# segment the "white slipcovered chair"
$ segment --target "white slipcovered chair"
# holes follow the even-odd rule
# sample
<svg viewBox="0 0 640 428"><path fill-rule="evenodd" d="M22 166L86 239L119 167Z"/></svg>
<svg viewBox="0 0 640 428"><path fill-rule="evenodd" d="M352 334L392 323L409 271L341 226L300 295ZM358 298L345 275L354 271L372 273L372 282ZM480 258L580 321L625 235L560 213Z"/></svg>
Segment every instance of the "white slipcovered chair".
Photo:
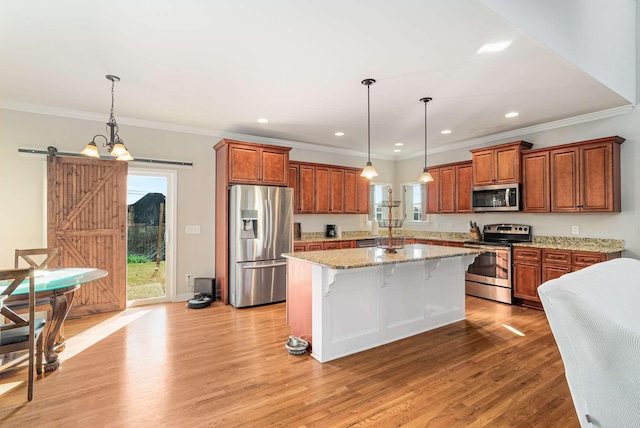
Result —
<svg viewBox="0 0 640 428"><path fill-rule="evenodd" d="M622 258L600 263L544 283L537 289L564 364L566 377L581 426L609 427L613 428L640 427L640 260Z"/></svg>

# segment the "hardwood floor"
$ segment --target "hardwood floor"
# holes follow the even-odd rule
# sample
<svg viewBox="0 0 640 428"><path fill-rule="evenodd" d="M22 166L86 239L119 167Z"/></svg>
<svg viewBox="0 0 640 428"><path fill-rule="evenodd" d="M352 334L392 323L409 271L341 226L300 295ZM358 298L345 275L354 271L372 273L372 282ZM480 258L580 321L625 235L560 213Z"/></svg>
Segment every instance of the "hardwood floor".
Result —
<svg viewBox="0 0 640 428"><path fill-rule="evenodd" d="M285 322L285 303L238 310L217 302L210 308L193 310L180 303L142 307L119 313L90 316L66 322L67 348L61 355L61 369L36 380L33 402L26 402L26 384L0 395L0 426L49 427L136 427L140 426L293 427L401 426L414 427L579 427L564 375L563 365L543 312L467 297L467 320L394 343L323 364L308 356L290 356L284 347L290 331ZM1 380L1 384L26 379L25 369ZM504 325L523 333L519 336Z"/></svg>

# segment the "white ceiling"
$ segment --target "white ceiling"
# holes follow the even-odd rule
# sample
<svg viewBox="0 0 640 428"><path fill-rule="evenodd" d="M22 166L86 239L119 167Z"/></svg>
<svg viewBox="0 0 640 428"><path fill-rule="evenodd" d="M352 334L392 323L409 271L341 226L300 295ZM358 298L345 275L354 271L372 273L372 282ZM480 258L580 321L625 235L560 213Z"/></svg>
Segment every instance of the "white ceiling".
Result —
<svg viewBox="0 0 640 428"><path fill-rule="evenodd" d="M371 88L371 141L373 157L408 156L424 153L424 105L418 100L426 95L434 98L428 105L429 151L476 138L622 106L629 102L511 25L476 0L319 1L253 0L221 1L171 0L157 1L125 0L102 2L29 0L0 3L0 99L5 107L42 106L108 116L110 105L110 83L103 76L113 73L122 79L115 87L115 117L121 124L128 119L153 121L210 131L237 133L340 148L367 153L367 89L360 83L365 77L378 80ZM511 46L499 53L478 55L477 51L485 42L511 41ZM520 111L518 118L508 119L503 116L510 111ZM134 155L136 144L121 133ZM393 154L394 143L404 143L401 153ZM268 124L256 123L261 116L270 119ZM439 134L442 129L452 129L451 135ZM344 131L345 137L334 137L335 131Z"/></svg>

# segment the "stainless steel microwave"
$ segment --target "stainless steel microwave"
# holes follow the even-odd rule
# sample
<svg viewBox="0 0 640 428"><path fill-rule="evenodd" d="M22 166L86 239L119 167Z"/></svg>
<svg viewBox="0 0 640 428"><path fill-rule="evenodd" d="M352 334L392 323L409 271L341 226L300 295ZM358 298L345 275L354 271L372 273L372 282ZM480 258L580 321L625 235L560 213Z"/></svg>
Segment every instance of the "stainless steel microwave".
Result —
<svg viewBox="0 0 640 428"><path fill-rule="evenodd" d="M521 207L520 194L520 184L504 184L502 185L495 185L472 187L472 207L473 211L478 212L509 211L520 211Z"/></svg>

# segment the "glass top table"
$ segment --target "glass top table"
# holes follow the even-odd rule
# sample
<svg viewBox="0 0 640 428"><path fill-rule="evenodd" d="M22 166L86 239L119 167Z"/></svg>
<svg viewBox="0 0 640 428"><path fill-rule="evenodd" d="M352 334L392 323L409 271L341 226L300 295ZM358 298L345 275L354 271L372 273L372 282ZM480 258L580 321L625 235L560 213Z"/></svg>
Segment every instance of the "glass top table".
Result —
<svg viewBox="0 0 640 428"><path fill-rule="evenodd" d="M105 270L90 268L61 268L63 269L45 270L35 270L34 281L36 297L40 298L55 294L58 291L63 291L64 289L99 279L104 277L108 274ZM19 300L23 300L20 298L13 298L20 296L27 296L29 291L28 279L21 283L12 294L10 301ZM0 292L9 285L9 281L0 281Z"/></svg>
<svg viewBox="0 0 640 428"><path fill-rule="evenodd" d="M51 307L51 318L47 320L43 333L43 353L45 358L44 369L46 372L56 370L59 365L58 352L64 351L64 337L59 335L61 327L72 305L75 291L79 289L82 284L101 279L109 274L106 270L90 268L63 268L50 270L36 270L34 276L35 296L37 301L48 298L48 302ZM29 298L29 284L28 279L21 283L13 293L2 304L24 307ZM0 292L9 285L9 281L0 281ZM38 366L37 371L39 375L44 367Z"/></svg>

